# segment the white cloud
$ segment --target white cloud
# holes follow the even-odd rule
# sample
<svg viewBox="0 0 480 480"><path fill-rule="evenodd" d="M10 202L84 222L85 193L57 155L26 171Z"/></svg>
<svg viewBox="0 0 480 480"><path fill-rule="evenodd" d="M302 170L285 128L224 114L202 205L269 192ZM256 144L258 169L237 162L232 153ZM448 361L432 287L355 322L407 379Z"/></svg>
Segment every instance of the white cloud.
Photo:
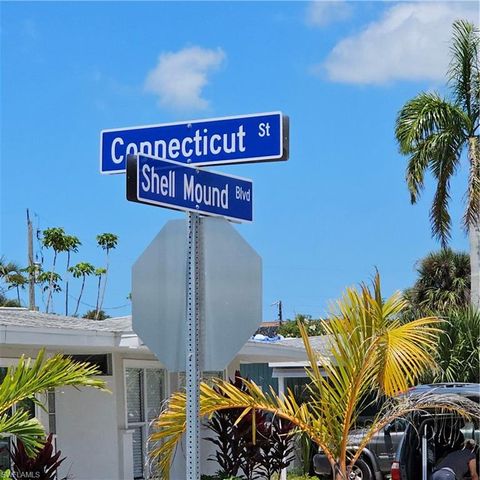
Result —
<svg viewBox="0 0 480 480"><path fill-rule="evenodd" d="M208 75L219 67L225 59L225 54L222 49L218 48L214 50L193 46L174 52L168 52L160 54L156 67L148 73L145 83L145 90L158 96L160 105L179 110L198 109L208 108L209 102L202 97L202 90L208 83Z"/></svg>
<svg viewBox="0 0 480 480"><path fill-rule="evenodd" d="M347 83L368 84L381 84L397 80L444 80L449 60L449 44L451 37L451 26L454 20L461 18L478 23L479 9L477 2L419 2L396 4L388 9L380 20L371 24L358 34L341 40L333 49L323 64L313 68L316 73L326 73L330 80Z"/></svg>
<svg viewBox="0 0 480 480"><path fill-rule="evenodd" d="M306 20L309 25L322 27L335 22L344 20L350 17L352 12L352 7L343 0L330 1L322 0L317 0L309 3L306 13Z"/></svg>

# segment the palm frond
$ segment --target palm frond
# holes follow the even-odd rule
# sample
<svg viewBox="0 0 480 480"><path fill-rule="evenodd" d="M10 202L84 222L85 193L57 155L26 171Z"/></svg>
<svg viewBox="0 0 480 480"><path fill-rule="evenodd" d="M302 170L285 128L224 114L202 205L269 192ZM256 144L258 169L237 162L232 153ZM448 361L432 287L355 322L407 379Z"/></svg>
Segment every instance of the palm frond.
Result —
<svg viewBox="0 0 480 480"><path fill-rule="evenodd" d="M412 204L416 202L423 188L425 173L429 168L437 179L437 188L430 214L433 235L445 246L450 236L451 219L448 210L450 180L459 164L461 152L466 142L469 119L459 106L448 102L435 93L422 93L405 104L397 117L396 136L401 152L409 156L406 174L406 181L410 192Z"/></svg>
<svg viewBox="0 0 480 480"><path fill-rule="evenodd" d="M61 386L81 386L94 387L106 391L105 382L93 377L100 373L96 367L86 363L75 361L68 357L58 354L47 359L44 358L44 350L41 350L34 361L22 355L16 366L9 366L4 379L0 385L0 414L4 413L15 404L26 398L32 398L35 394L44 392L49 389Z"/></svg>
<svg viewBox="0 0 480 480"><path fill-rule="evenodd" d="M402 154L409 155L406 173L406 181L410 192L412 204L416 202L423 188L425 172L431 167L444 180L444 186L454 172L458 162L461 149L465 141L465 130L468 119L459 107L450 103L435 93L421 93L404 105L397 118L395 134Z"/></svg>
<svg viewBox="0 0 480 480"><path fill-rule="evenodd" d="M421 379L424 383L452 381L471 382L476 383L480 382L480 312L470 307L465 309L455 309L445 314L446 321L442 323L439 338L439 345L435 359L438 366L437 370Z"/></svg>
<svg viewBox="0 0 480 480"><path fill-rule="evenodd" d="M28 455L32 455L36 450L42 446L45 434L44 428L37 418L29 418L29 412L22 409L18 409L10 415L6 413L0 415L0 438L4 437L7 435L13 435L20 439L24 445Z"/></svg>
<svg viewBox="0 0 480 480"><path fill-rule="evenodd" d="M468 120L461 108L440 97L438 93L427 93L423 92L407 102L400 111L397 117L395 133L402 154L410 154L414 152L420 144L429 138L432 134L441 133L447 130L458 132L462 132L466 126Z"/></svg>
<svg viewBox="0 0 480 480"><path fill-rule="evenodd" d="M435 317L428 317L401 324L397 319L391 323L383 335L377 340L381 347L383 361L379 373L379 382L384 392L390 396L406 390L410 385L414 385L424 371L435 368L434 356L440 330L437 326L442 321Z"/></svg>
<svg viewBox="0 0 480 480"><path fill-rule="evenodd" d="M480 39L478 31L474 24L464 20L458 20L453 23L453 35L451 47L451 60L448 73L449 83L454 93L456 102L464 109L471 121L468 135L472 137L474 125L478 117L479 87L479 45Z"/></svg>
<svg viewBox="0 0 480 480"><path fill-rule="evenodd" d="M451 220L448 207L450 198L449 190L450 184L450 180L454 174L460 158L461 143L459 146L457 139L447 134L443 142L440 143L436 152L432 152L432 170L437 180L437 186L436 190L430 211L430 219L432 227L432 234L440 241L441 245L445 248L450 238ZM430 137L435 139L435 134Z"/></svg>

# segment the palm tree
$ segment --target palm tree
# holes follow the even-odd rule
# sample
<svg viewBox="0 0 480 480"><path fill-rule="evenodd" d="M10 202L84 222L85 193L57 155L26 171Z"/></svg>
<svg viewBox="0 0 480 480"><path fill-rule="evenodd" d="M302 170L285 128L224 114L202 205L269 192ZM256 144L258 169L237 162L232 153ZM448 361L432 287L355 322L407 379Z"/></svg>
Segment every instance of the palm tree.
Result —
<svg viewBox="0 0 480 480"><path fill-rule="evenodd" d="M99 311L95 310L88 310L82 317L82 318L94 320L98 320L99 321L104 320L111 317L102 310Z"/></svg>
<svg viewBox="0 0 480 480"><path fill-rule="evenodd" d="M102 276L104 276L107 272L106 268L98 267L100 268L96 268L94 274L98 277L97 290L96 304L95 311L95 315L92 319L104 319L102 318L98 318L101 316L96 314L98 313L96 312L100 312L99 304L100 300L101 284ZM105 311L104 313L102 309L103 315L105 315Z"/></svg>
<svg viewBox="0 0 480 480"><path fill-rule="evenodd" d="M50 296L50 294L57 293L61 292L61 288L60 283L62 281L62 277L57 272L51 271L38 271L37 269L36 274L36 280L35 280L37 284L43 285L42 290L42 297L45 292L48 292Z"/></svg>
<svg viewBox="0 0 480 480"><path fill-rule="evenodd" d="M101 295L99 304L97 301L97 313L102 309L106 287L109 268L109 254L110 250L116 248L118 241L118 236L114 234L110 233L103 233L96 236L98 246L100 246L106 253L106 264L104 276L104 281Z"/></svg>
<svg viewBox="0 0 480 480"><path fill-rule="evenodd" d="M20 406L22 401L28 399L38 402L35 395L60 386L91 387L106 391L105 381L93 378L100 373L96 367L86 363L77 362L67 357L58 354L47 359L44 358L44 351L42 350L35 360L28 359L22 356L17 365L9 367L4 378L0 383L0 438L10 434L15 436L22 441L29 454L34 454L36 450L42 446L45 433L43 427L37 418L29 418L29 413ZM18 406L12 414L10 410L14 405Z"/></svg>
<svg viewBox="0 0 480 480"><path fill-rule="evenodd" d="M470 300L470 267L469 254L462 252L455 252L448 248L429 254L418 262L417 269L418 277L413 287L407 290L405 294L414 315L441 315L453 309L463 309L469 306Z"/></svg>
<svg viewBox="0 0 480 480"><path fill-rule="evenodd" d="M69 271L73 274L74 278L78 278L82 277L82 282L80 292L78 297L75 311L73 315L76 316L78 312L79 305L83 294L86 278L88 276L92 275L95 271L95 267L91 264L87 262L81 262L76 265L69 268Z"/></svg>
<svg viewBox="0 0 480 480"><path fill-rule="evenodd" d="M421 318L408 323L402 323L398 316L408 305L399 292L386 300L382 298L378 273L373 281L373 291L363 284L360 291L349 288L322 326L329 336L328 356L322 356L312 350L305 327L300 321L299 326L311 367L306 370L311 380L309 402L299 404L290 390L285 396L277 396L273 390L267 395L253 382L245 381L246 391L242 391L228 382L219 380L213 388L203 382L200 397L200 415L206 416L223 409L238 408L242 409L241 417L257 410L270 412L293 423L299 430L304 432L322 449L336 473L336 479L344 479L360 457L363 450L375 433L394 419L432 403L432 398L421 398L416 403L406 397L396 403L388 401L374 420L354 455L348 455L348 434L356 425L359 415L368 402L372 392L393 396L408 389L426 370L435 368L434 355L438 332L441 321L435 318ZM161 441L151 454L154 460L158 460L161 478L168 478L172 456L176 445L184 432L186 423L186 393L176 393L170 398L168 406L155 422L156 432L150 438L151 442Z"/></svg>
<svg viewBox="0 0 480 480"><path fill-rule="evenodd" d="M437 181L437 187L430 213L433 236L440 240L442 246L446 246L450 237L451 219L448 209L450 180L460 164L463 150L467 149L470 168L467 195L467 204L463 220L464 226L469 233L470 241L471 285L471 301L476 308L480 308L480 153L478 129L479 125L480 75L478 52L479 38L478 31L474 25L466 21L458 20L453 23L453 39L451 49L451 61L448 73L448 83L453 95L451 99L442 98L438 93L421 93L403 106L397 117L395 133L401 153L409 157L406 175L406 179L412 203L416 203L423 188L425 173L429 169Z"/></svg>
<svg viewBox="0 0 480 480"><path fill-rule="evenodd" d="M15 300L7 298L3 293L0 293L0 306L3 307L19 307L21 306L19 302L15 298Z"/></svg>
<svg viewBox="0 0 480 480"><path fill-rule="evenodd" d="M21 304L20 295L20 288L24 288L26 283L28 283L28 281L23 274L24 269L23 269L13 262L5 262L3 256L0 260L0 277L7 285L7 291L15 287L17 295L17 300L19 305Z"/></svg>
<svg viewBox="0 0 480 480"><path fill-rule="evenodd" d="M54 289L53 287L56 264L57 257L59 252L64 252L68 250L67 245L67 236L65 233L63 228L59 227L52 227L54 228L49 228L43 231L43 237L42 242L45 247L53 249L54 253L52 264L52 268L50 272L51 276L48 287L48 293L46 305L46 313L48 313Z"/></svg>
<svg viewBox="0 0 480 480"><path fill-rule="evenodd" d="M26 284L28 283L28 281L23 274L19 271L20 272L16 272L9 276L8 280L9 286L10 284L9 289L11 288L15 288L17 296L17 300L19 304L21 304L20 293L20 289L24 289Z"/></svg>

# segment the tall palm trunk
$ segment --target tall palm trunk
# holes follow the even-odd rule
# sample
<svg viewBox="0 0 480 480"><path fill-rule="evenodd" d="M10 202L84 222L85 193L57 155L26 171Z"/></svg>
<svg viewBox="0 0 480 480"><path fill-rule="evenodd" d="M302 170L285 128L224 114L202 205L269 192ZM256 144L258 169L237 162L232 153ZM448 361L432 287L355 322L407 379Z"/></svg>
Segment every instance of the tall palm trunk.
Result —
<svg viewBox="0 0 480 480"><path fill-rule="evenodd" d="M100 310L102 310L104 299L107 281L109 268L109 251L107 248L106 255L106 265L104 278L102 292L101 291L100 301L97 305L97 309L95 317L95 320L98 320L99 316Z"/></svg>
<svg viewBox="0 0 480 480"><path fill-rule="evenodd" d="M479 213L477 216L476 222L471 222L469 226L470 254L471 278L471 303L474 308L480 310L480 217L480 206L479 208ZM478 136L472 136L468 138L469 142L468 149L470 159L470 163L473 174L480 178L480 164L479 141Z"/></svg>
<svg viewBox="0 0 480 480"><path fill-rule="evenodd" d="M101 283L102 275L99 275L97 287L96 309L95 318L98 319L99 313L99 303L100 299Z"/></svg>
<svg viewBox="0 0 480 480"><path fill-rule="evenodd" d="M52 299L53 287L53 279L55 271L56 264L57 252L55 251L53 260L52 269L49 282L49 287L47 300L46 307L46 313L49 313L49 309L50 303Z"/></svg>
<svg viewBox="0 0 480 480"><path fill-rule="evenodd" d="M68 316L68 309L69 289L69 277L70 257L70 250L68 250L67 253L66 277L65 290L65 315Z"/></svg>
<svg viewBox="0 0 480 480"><path fill-rule="evenodd" d="M81 298L83 294L86 277L84 274L82 280L81 288L77 302L75 311L74 316L76 316L78 311Z"/></svg>

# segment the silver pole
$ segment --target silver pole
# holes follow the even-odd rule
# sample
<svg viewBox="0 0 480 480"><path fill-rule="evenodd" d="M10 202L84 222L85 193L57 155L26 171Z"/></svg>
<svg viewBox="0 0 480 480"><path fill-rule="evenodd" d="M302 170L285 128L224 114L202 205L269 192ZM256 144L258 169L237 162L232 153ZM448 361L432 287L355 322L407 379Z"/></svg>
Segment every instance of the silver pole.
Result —
<svg viewBox="0 0 480 480"><path fill-rule="evenodd" d="M199 306L200 250L199 246L200 228L200 219L198 214L189 212L187 217L188 231L187 270L187 333L186 366L187 410L186 441L186 480L200 480L199 455L199 387L200 379L199 356Z"/></svg>

